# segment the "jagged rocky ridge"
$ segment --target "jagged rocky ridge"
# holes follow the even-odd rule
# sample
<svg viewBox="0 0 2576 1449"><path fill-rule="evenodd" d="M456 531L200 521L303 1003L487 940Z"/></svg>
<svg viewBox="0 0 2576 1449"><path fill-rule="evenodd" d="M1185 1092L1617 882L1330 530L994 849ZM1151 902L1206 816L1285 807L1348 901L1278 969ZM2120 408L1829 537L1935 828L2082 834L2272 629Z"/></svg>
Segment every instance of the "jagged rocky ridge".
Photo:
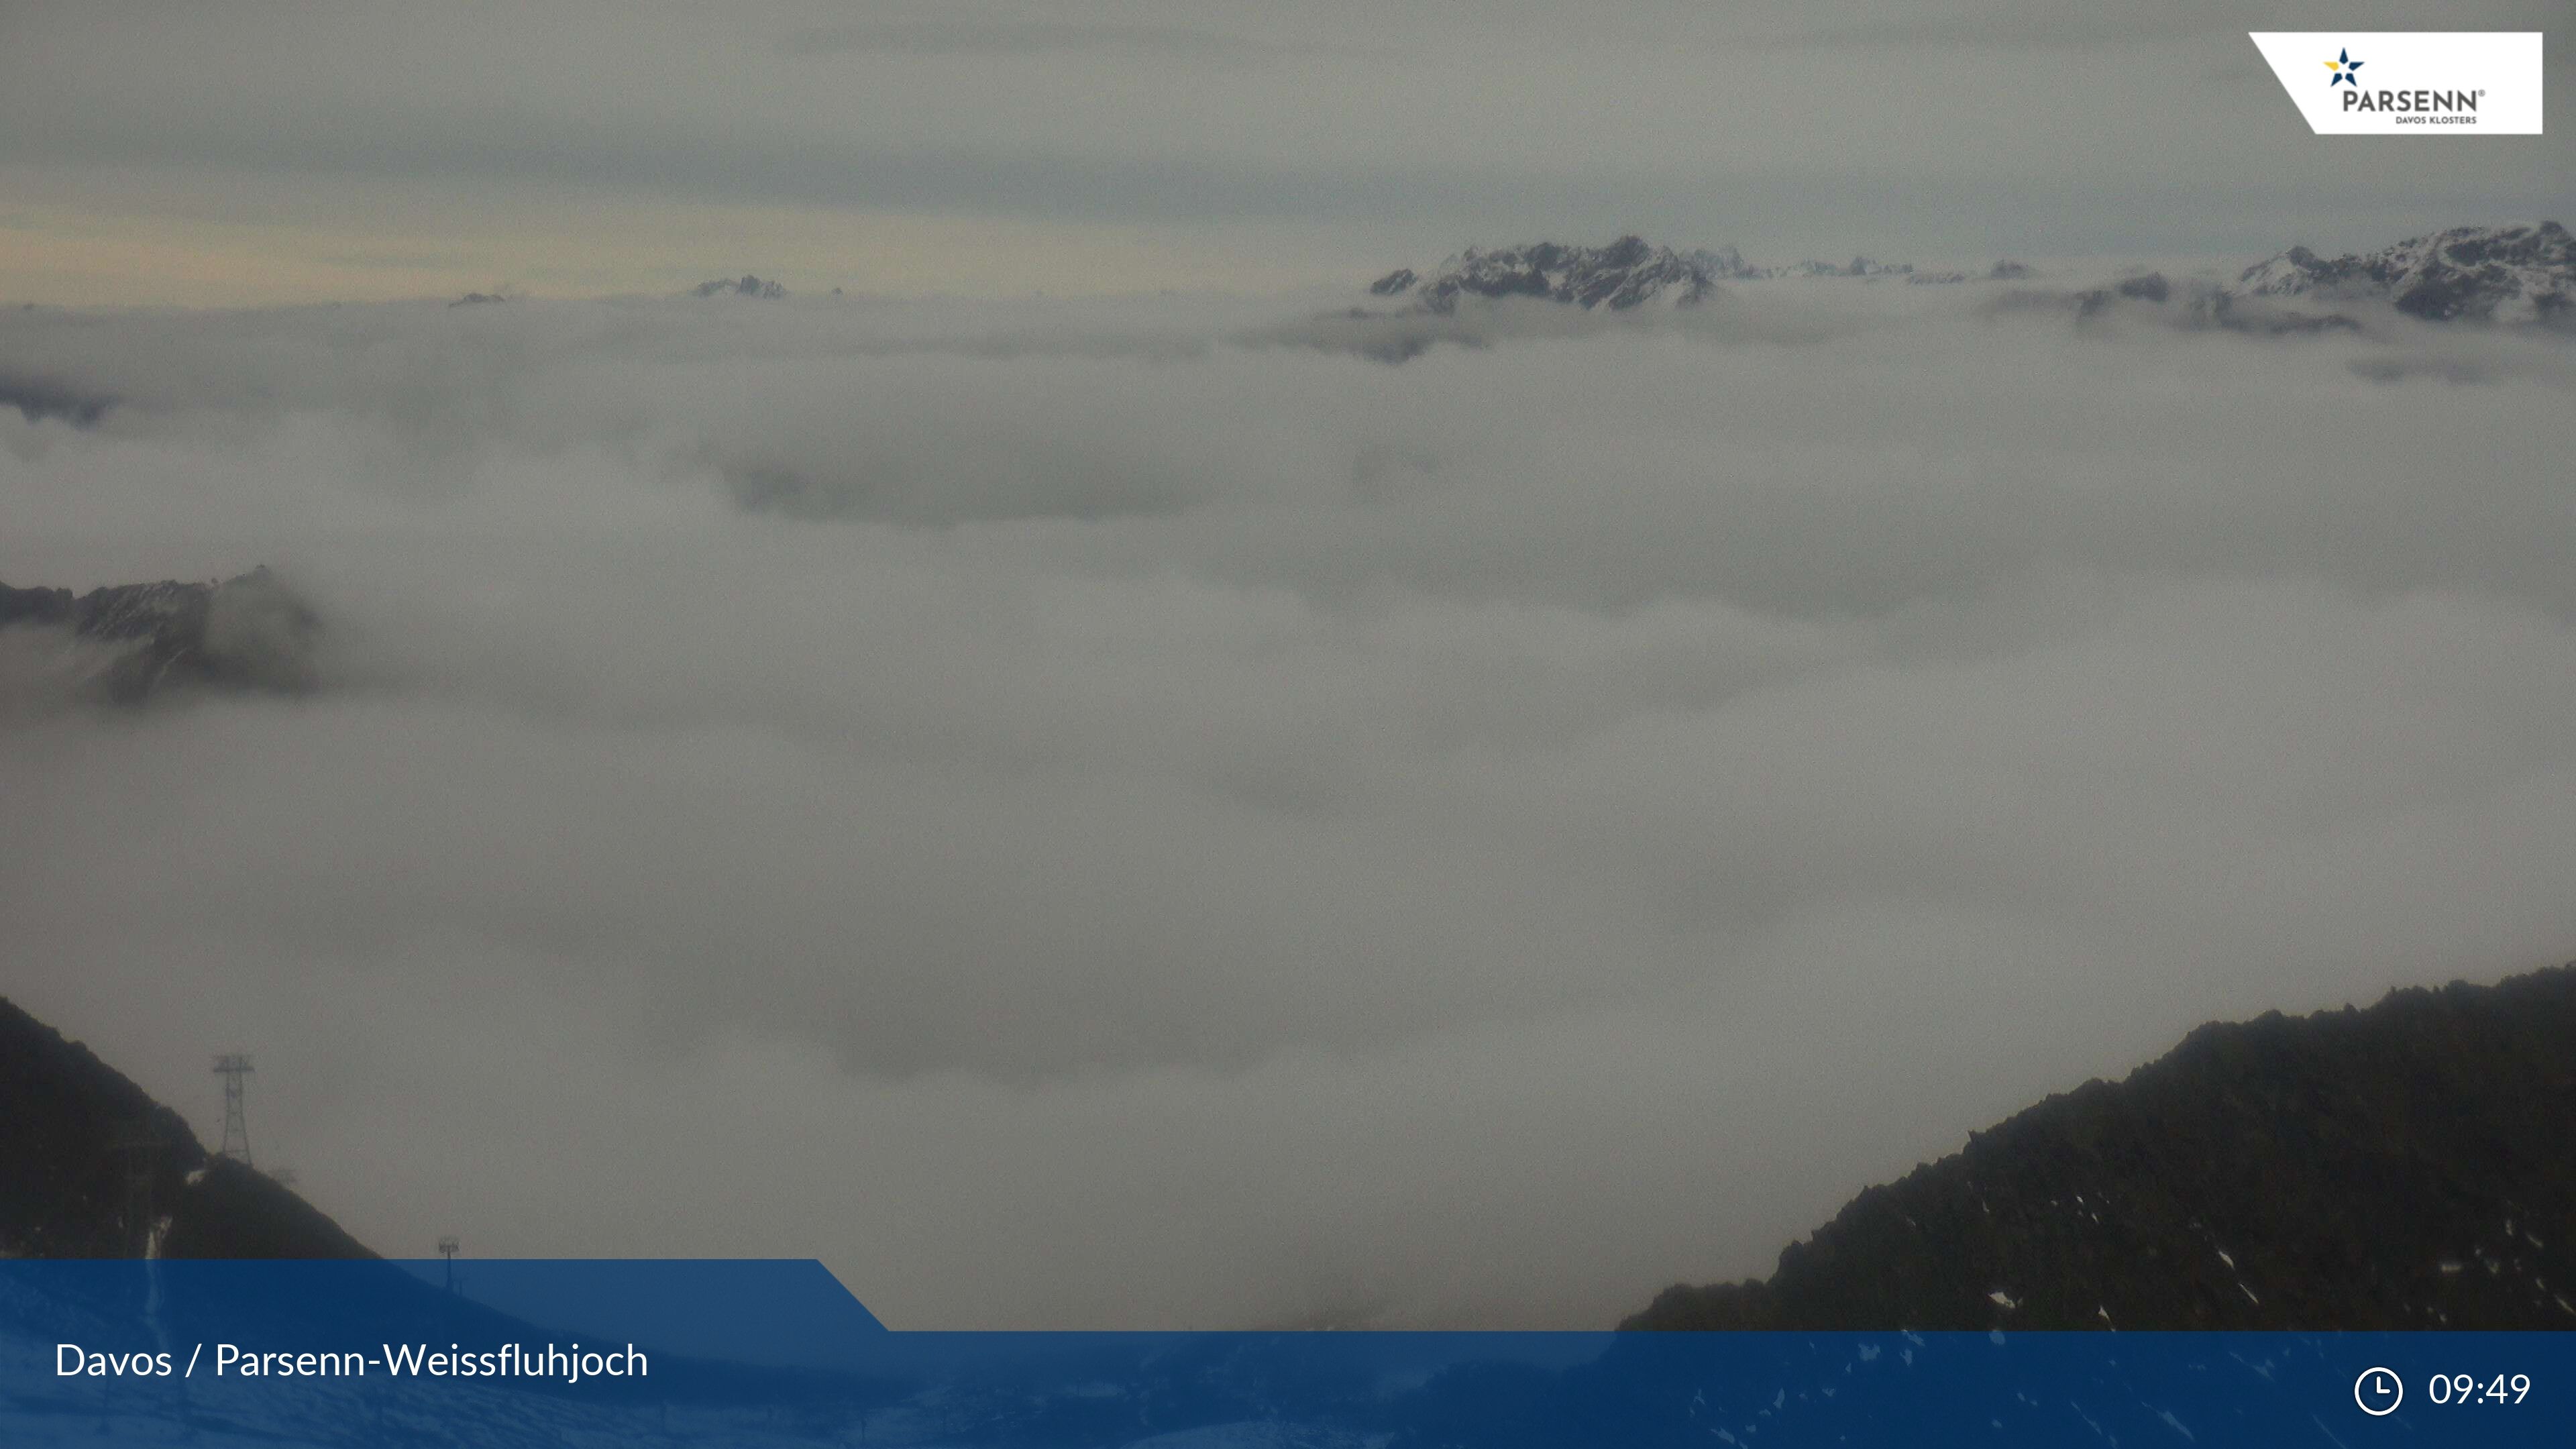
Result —
<svg viewBox="0 0 2576 1449"><path fill-rule="evenodd" d="M737 279L716 279L704 282L692 289L690 295L701 298L721 296L736 296L768 300L780 299L787 295L784 285L774 280L766 280L747 274Z"/></svg>
<svg viewBox="0 0 2576 1449"><path fill-rule="evenodd" d="M375 1255L286 1187L240 1163L208 1153L183 1118L89 1051L0 997L0 1257L127 1257L141 1253L148 1229L157 1254L173 1257L254 1258L349 1258ZM145 1190L134 1190L138 1165Z"/></svg>
<svg viewBox="0 0 2576 1449"><path fill-rule="evenodd" d="M172 689L196 686L295 692L315 684L319 616L264 567L220 583L170 582L99 587L79 596L64 588L15 588L0 582L0 637L32 644L53 657L73 695L128 705Z"/></svg>
<svg viewBox="0 0 2576 1449"><path fill-rule="evenodd" d="M1751 267L1742 266L1732 275L1747 279L1772 279L1788 277L1901 277L1910 281L1918 274L1911 263L1883 263L1865 256L1856 256L1848 263L1835 263L1813 260L1786 265ZM1945 275L1965 280L1958 274Z"/></svg>
<svg viewBox="0 0 2576 1449"><path fill-rule="evenodd" d="M1483 252L1472 248L1450 259L1427 281L1408 268L1389 273L1370 286L1373 296L1408 297L1415 308L1443 316L1455 312L1461 297L1531 297L1579 307L1624 311L1650 303L1672 306L1693 306L1714 292L1719 277L1734 275L1742 262L1732 251L1679 253L1631 235L1599 248L1540 243Z"/></svg>
<svg viewBox="0 0 2576 1449"><path fill-rule="evenodd" d="M2576 990L2576 966L2479 986L2397 990L2371 1008L2200 1027L2171 1053L2115 1084L2095 1080L1971 1137L1965 1150L1859 1195L1831 1222L1784 1251L1770 1280L1668 1289L1623 1326L1642 1329L2576 1329Z"/></svg>
<svg viewBox="0 0 2576 1449"><path fill-rule="evenodd" d="M2401 312L2432 321L2469 320L2528 323L2564 318L2576 310L2576 236L2553 220L2535 225L2456 228L2412 239L2369 253L2328 260L2298 246L2244 271L2233 290L2245 296L2385 300Z"/></svg>
<svg viewBox="0 0 2576 1449"><path fill-rule="evenodd" d="M1905 280L1910 284L1923 285L1956 284L1972 280L1967 273L1958 271L1916 271L1909 267L1904 269ZM2034 275L2034 270L2026 264L2007 259L1997 261L1983 276L1981 280L1998 281L2024 280Z"/></svg>
<svg viewBox="0 0 2576 1449"><path fill-rule="evenodd" d="M1415 310L1446 316L1455 312L1462 298L1536 298L1583 308L1621 312L1644 306L1689 307L1715 295L1722 281L1812 277L1894 277L1934 281L1966 280L1962 274L1917 274L1910 264L1887 264L1860 255L1847 263L1808 261L1784 265L1751 265L1732 247L1680 251L1630 235L1598 248L1542 242L1491 250L1471 248L1446 260L1427 277L1411 268L1400 268L1377 279L1368 290L1375 297L1407 299ZM1998 264L1996 277L2027 274L2018 264Z"/></svg>
<svg viewBox="0 0 2576 1449"><path fill-rule="evenodd" d="M2457 228L2405 241L2367 254L2324 260L2305 248L2294 248L2245 270L2233 284L2147 273L2075 292L2022 291L2008 295L1998 304L2006 308L2070 308L2083 318L2121 312L2190 329L2212 328L2269 335L2364 329L2371 308L2385 308L2422 321L2576 328L2576 248L2567 229L2554 221L2535 225ZM2336 310L2308 310L2320 302Z"/></svg>
<svg viewBox="0 0 2576 1449"><path fill-rule="evenodd" d="M2293 303L2380 304L2424 320L2576 325L2576 239L2558 222L2531 225L2461 227L2330 261L2297 247L2246 270L2232 283L2147 273L2076 290L2014 292L1999 301L2007 309L2066 308L2088 318L2123 309L2183 326L2273 335L2356 329L2363 323L2347 310L2311 311ZM1368 288L1372 296L1402 301L1413 314L1453 316L1464 299L1537 298L1586 310L1622 312L1647 306L1691 308L1717 294L1723 282L1805 277L1898 278L1913 284L2028 280L2031 267L2001 260L1977 278L1961 271L1929 271L1857 257L1847 264L1812 261L1785 265L1750 265L1735 248L1678 250L1631 235L1599 248L1543 243L1459 253L1426 276L1408 267L1387 273Z"/></svg>
<svg viewBox="0 0 2576 1449"><path fill-rule="evenodd" d="M2104 285L2073 291L2020 290L2005 294L1994 305L2000 310L2072 311L2079 319L2131 315L2187 330L2220 330L2261 336L2284 336L2360 330L2363 323L2344 312L2316 313L2280 305L2268 299L2246 297L2207 280L2170 278L2159 272L2146 272Z"/></svg>
<svg viewBox="0 0 2576 1449"><path fill-rule="evenodd" d="M1399 268L1375 280L1367 290L1375 297L1405 300L1414 311L1444 316L1454 314L1463 298L1536 298L1581 308L1621 312L1645 306L1691 307L1716 294L1722 282L1802 278L1896 278L1920 284L1969 281L1961 272L1919 272L1909 263L1883 263L1862 255L1844 263L1811 260L1788 264L1751 265L1735 247L1678 250L1629 235L1599 248L1540 242L1492 250L1469 249L1449 258L1427 276L1411 268ZM2006 280L2028 277L2031 269L2017 262L1997 262L1985 279Z"/></svg>

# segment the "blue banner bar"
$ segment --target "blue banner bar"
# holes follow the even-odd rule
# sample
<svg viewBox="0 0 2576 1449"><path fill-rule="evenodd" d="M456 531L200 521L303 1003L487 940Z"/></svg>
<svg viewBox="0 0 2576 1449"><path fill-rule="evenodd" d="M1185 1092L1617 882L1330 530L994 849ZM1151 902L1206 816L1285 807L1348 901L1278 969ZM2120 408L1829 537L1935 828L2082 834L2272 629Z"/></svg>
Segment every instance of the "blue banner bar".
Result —
<svg viewBox="0 0 2576 1449"><path fill-rule="evenodd" d="M1523 1445L2182 1446L2564 1445L2576 1442L2576 1334L1371 1333L912 1333L887 1331L819 1263L753 1261L458 1262L439 1262L0 1261L0 1444L107 1446L993 1445L1249 1449L1296 1445L1386 1449Z"/></svg>

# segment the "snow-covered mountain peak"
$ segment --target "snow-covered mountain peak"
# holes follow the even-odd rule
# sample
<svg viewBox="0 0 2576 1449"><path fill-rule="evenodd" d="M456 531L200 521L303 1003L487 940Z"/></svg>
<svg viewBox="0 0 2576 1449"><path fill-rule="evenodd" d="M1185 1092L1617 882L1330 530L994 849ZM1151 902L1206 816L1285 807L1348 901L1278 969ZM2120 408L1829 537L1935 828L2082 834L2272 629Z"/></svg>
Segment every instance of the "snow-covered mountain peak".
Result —
<svg viewBox="0 0 2576 1449"><path fill-rule="evenodd" d="M1669 307L1694 306L1716 291L1719 278L1741 274L1743 263L1733 249L1679 252L1630 235L1598 248L1544 242L1492 250L1470 249L1448 259L1427 279L1407 268L1387 274L1369 288L1374 295L1410 298L1417 309L1444 315L1454 313L1462 297L1531 297L1592 309L1623 311L1651 304Z"/></svg>
<svg viewBox="0 0 2576 1449"><path fill-rule="evenodd" d="M2541 321L2576 315L2576 237L2555 221L2529 225L2461 227L2413 238L2373 252L2327 259L2298 246L2244 271L2235 289L2240 295L2383 298L2400 311L2431 320Z"/></svg>

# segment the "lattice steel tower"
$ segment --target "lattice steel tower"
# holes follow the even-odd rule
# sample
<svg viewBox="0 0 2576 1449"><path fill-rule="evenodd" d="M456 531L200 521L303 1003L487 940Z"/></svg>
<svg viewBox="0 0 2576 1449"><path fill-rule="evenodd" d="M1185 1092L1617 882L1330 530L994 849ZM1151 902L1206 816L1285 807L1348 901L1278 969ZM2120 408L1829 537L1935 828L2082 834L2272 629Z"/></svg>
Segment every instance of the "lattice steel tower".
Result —
<svg viewBox="0 0 2576 1449"><path fill-rule="evenodd" d="M225 1118L220 1156L233 1159L248 1167L253 1162L248 1138L244 1105L245 1079L254 1071L248 1054L231 1053L217 1056L214 1060L213 1072L225 1080Z"/></svg>

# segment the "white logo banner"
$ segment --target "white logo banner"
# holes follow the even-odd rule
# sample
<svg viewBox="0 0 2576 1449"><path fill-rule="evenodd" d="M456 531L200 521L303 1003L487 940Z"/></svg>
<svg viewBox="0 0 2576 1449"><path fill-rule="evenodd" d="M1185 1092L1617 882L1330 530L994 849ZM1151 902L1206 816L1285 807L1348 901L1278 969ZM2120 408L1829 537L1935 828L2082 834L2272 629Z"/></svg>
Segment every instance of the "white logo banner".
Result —
<svg viewBox="0 0 2576 1449"><path fill-rule="evenodd" d="M2250 37L2316 134L2542 134L2543 37L2541 32L2253 32Z"/></svg>

